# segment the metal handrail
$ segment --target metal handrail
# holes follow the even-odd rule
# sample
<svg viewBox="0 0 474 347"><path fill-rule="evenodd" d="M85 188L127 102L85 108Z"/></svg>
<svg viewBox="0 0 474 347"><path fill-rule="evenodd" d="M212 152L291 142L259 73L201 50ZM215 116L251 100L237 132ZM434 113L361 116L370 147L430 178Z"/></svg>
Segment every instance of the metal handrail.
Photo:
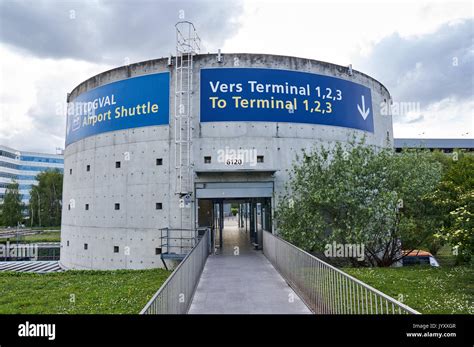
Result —
<svg viewBox="0 0 474 347"><path fill-rule="evenodd" d="M166 227L160 229L160 239L162 250L162 254L170 254L172 249L179 252L177 253L183 255L188 253L190 249L194 248L196 244L198 239L197 234L197 230L193 229L188 229L170 228ZM187 233L192 236L183 236L183 232ZM179 231L179 236L174 234ZM183 245L183 241L187 243ZM175 242L175 244L172 243Z"/></svg>
<svg viewBox="0 0 474 347"><path fill-rule="evenodd" d="M286 241L264 230L263 235L263 251L265 255L295 291L314 313L331 314L420 314L419 312L327 263Z"/></svg>
<svg viewBox="0 0 474 347"><path fill-rule="evenodd" d="M185 257L141 311L140 314L186 314L192 301L193 296L209 253L210 232L208 228L203 236L199 240L196 245Z"/></svg>

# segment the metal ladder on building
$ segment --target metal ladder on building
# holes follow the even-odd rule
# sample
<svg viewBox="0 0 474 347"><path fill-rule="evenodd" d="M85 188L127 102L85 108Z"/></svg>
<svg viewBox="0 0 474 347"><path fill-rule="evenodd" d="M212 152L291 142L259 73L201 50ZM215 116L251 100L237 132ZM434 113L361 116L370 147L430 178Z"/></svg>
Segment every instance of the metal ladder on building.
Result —
<svg viewBox="0 0 474 347"><path fill-rule="evenodd" d="M175 24L176 32L176 39L175 84L174 126L175 130L175 160L176 182L175 194L179 196L180 200L181 218L181 229L188 229L190 230L194 228L193 217L193 177L194 173L193 169L192 146L193 117L192 113L193 99L193 56L199 52L200 48L200 39L193 24L187 21L182 21Z"/></svg>

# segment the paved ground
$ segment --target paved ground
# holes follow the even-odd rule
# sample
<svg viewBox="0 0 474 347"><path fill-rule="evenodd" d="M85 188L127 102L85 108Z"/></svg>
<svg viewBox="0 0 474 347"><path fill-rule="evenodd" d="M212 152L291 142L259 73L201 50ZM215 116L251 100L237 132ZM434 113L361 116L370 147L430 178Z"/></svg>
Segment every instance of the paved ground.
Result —
<svg viewBox="0 0 474 347"><path fill-rule="evenodd" d="M226 220L226 227L223 232L224 247L220 255L209 255L189 311L190 314L307 314L312 313L268 261L261 251L253 250L248 240L248 235L237 227L236 220ZM238 247L239 255L234 255L234 247Z"/></svg>
<svg viewBox="0 0 474 347"><path fill-rule="evenodd" d="M0 272L5 271L27 272L42 273L57 272L61 272L65 270L60 266L58 261L2 261L0 264Z"/></svg>

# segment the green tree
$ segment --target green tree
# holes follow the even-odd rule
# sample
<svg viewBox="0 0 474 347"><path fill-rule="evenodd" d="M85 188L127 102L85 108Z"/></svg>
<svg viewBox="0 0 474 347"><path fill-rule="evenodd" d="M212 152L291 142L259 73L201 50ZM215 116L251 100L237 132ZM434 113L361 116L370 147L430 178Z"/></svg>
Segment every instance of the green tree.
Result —
<svg viewBox="0 0 474 347"><path fill-rule="evenodd" d="M32 225L45 226L59 226L61 222L62 190L63 174L58 170L48 170L38 174L37 177L38 184L31 189L29 205L30 207L30 219Z"/></svg>
<svg viewBox="0 0 474 347"><path fill-rule="evenodd" d="M435 191L431 193L429 197L435 207L438 224L437 233L436 235L439 239L447 242L457 250L457 263L467 262L471 259L474 253L474 156L470 154L461 152L459 155L452 157L451 163L445 172Z"/></svg>
<svg viewBox="0 0 474 347"><path fill-rule="evenodd" d="M297 160L293 169L284 195L280 197L276 213L279 232L285 239L310 252L323 252L326 245L335 242L343 244L364 244L366 265L389 266L402 258L401 249L413 249L417 247L434 232L429 214L432 209L431 202L423 198L434 189L441 176L441 166L428 151L406 151L396 154L390 149L366 145L363 140L358 142L354 141L345 146L338 143L331 149L323 147L314 149L309 153L304 152Z"/></svg>
<svg viewBox="0 0 474 347"><path fill-rule="evenodd" d="M0 224L3 224L5 226L17 226L21 222L23 218L22 213L23 205L21 200L21 196L19 192L19 185L16 181L7 186L3 202L0 206L1 210L0 220Z"/></svg>
<svg viewBox="0 0 474 347"><path fill-rule="evenodd" d="M439 235L438 230L441 229L447 219L449 219L449 213L440 209L436 204L432 197L431 193L424 199L431 199L431 211L429 211L430 217L430 222L435 232L426 238L422 246L423 249L428 249L435 256L444 244L445 245L447 241ZM447 171L451 168L452 164L458 157L461 152L458 150L448 154L440 150L433 150L432 155L433 159L441 164L442 170L442 178Z"/></svg>

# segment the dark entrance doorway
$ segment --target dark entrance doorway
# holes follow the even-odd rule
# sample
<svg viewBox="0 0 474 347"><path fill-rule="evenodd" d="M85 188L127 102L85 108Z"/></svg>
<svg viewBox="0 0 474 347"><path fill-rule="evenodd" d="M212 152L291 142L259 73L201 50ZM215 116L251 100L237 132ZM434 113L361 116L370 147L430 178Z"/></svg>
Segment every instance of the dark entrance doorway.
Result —
<svg viewBox="0 0 474 347"><path fill-rule="evenodd" d="M225 241L225 235L224 230L226 222L233 218L237 223L238 227L248 235L248 242L257 248L261 249L262 245L262 230L272 231L272 215L271 198L268 197L256 198L203 199L199 199L198 204L198 227L210 227L213 231L213 241L218 249L222 249Z"/></svg>
<svg viewBox="0 0 474 347"><path fill-rule="evenodd" d="M225 242L225 233L224 229L226 221L226 216L230 217L235 215L233 223L237 223L238 229L247 235L248 243L252 244L256 247L261 247L262 243L262 230L272 231L272 213L273 181L251 181L246 177L247 181L235 182L196 182L195 186L197 226L202 227L211 227L213 231L213 241L217 248L222 250Z"/></svg>

